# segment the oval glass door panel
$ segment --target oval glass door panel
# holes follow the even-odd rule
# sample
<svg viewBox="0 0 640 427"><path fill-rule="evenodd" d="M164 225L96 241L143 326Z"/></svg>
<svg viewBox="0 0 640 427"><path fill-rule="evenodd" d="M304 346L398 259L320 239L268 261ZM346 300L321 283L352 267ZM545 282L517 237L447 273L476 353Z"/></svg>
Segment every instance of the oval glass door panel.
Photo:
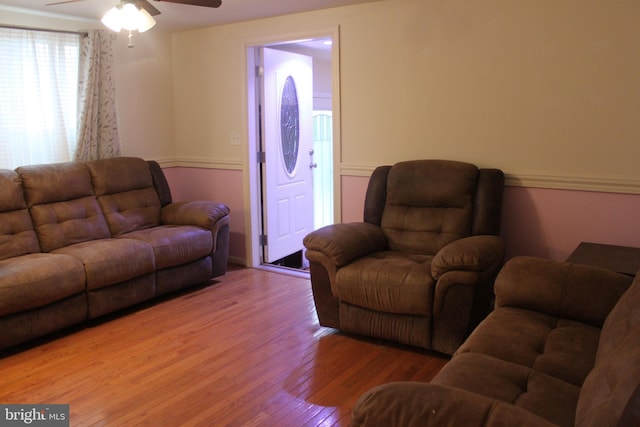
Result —
<svg viewBox="0 0 640 427"><path fill-rule="evenodd" d="M291 76L287 76L282 91L280 111L281 145L285 169L290 176L295 169L297 163L299 147L300 126L300 122L298 100L295 82Z"/></svg>

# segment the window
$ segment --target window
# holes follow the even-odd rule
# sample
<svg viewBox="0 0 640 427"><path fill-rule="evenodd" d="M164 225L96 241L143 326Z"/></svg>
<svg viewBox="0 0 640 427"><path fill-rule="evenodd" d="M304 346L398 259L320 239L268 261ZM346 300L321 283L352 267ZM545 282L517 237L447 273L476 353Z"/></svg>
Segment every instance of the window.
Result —
<svg viewBox="0 0 640 427"><path fill-rule="evenodd" d="M18 29L0 28L0 133L0 168L13 169L22 165L72 161L77 139L77 111L78 77L80 46L80 35L64 33L36 31Z"/></svg>

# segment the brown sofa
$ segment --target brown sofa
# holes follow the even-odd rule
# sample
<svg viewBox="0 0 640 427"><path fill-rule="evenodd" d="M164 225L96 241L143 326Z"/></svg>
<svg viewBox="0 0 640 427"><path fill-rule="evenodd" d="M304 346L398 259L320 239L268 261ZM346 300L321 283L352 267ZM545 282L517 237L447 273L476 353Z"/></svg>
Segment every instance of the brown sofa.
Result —
<svg viewBox="0 0 640 427"><path fill-rule="evenodd" d="M0 170L0 349L4 349L44 335L191 285L202 283L225 273L228 256L229 208L224 204L205 201L172 203L171 194L162 170L156 162L135 158L121 157L96 161L27 166L12 170Z"/></svg>
<svg viewBox="0 0 640 427"><path fill-rule="evenodd" d="M390 383L374 388L360 397L353 410L352 426L404 426L572 426L583 427L640 426L640 274L630 287L632 278L599 268L519 256L509 261L501 271L496 281L496 308L475 330L431 383L404 382Z"/></svg>

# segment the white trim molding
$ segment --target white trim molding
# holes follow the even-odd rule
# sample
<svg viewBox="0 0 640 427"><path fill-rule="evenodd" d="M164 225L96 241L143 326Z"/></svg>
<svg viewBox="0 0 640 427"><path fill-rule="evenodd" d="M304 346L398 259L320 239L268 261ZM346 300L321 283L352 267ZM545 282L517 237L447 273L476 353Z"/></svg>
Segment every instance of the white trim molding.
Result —
<svg viewBox="0 0 640 427"><path fill-rule="evenodd" d="M640 194L640 179L615 177L617 178L578 176L573 176L538 174L505 173L505 185L510 186L585 191L630 194ZM163 167L177 167L232 170L244 170L244 162L235 160L209 159L181 157L182 158L159 158L155 159ZM364 164L355 164L341 163L339 169L339 176L369 177L378 165Z"/></svg>
<svg viewBox="0 0 640 427"><path fill-rule="evenodd" d="M505 183L510 186L531 187L570 190L632 194L640 194L640 179L620 178L589 177L573 176L545 175L513 174L505 173Z"/></svg>
<svg viewBox="0 0 640 427"><path fill-rule="evenodd" d="M626 178L614 178L579 176L547 175L543 174L531 174L509 173L505 173L505 185L510 186L571 190L599 192L604 192L628 194L640 194L640 179ZM341 176L346 176L369 177L378 165L360 164L350 164L344 163L340 165L340 172Z"/></svg>
<svg viewBox="0 0 640 427"><path fill-rule="evenodd" d="M178 157L174 158L160 158L155 160L163 167L179 167L192 168L213 169L236 170L244 171L244 163L240 160L232 160L204 158L196 157L198 158L190 157Z"/></svg>
<svg viewBox="0 0 640 427"><path fill-rule="evenodd" d="M369 177L373 172L375 168L380 165L360 164L351 164L343 163L339 165L340 176L354 176Z"/></svg>

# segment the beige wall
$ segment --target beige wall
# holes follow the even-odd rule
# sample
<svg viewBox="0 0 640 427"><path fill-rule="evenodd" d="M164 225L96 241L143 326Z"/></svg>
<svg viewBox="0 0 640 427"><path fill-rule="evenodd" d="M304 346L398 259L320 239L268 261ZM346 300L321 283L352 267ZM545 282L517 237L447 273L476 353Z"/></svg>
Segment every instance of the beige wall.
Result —
<svg viewBox="0 0 640 427"><path fill-rule="evenodd" d="M243 150L228 144L230 131L245 130L244 92L244 44L255 39L339 25L341 43L342 173L356 174L378 164L419 157L455 158L506 170L513 183L640 192L640 168L636 167L640 151L637 138L640 133L640 57L637 53L637 41L640 37L640 1L571 0L523 1L497 0L479 2L422 0L391 0L174 34L174 85L177 158L198 158L209 161L243 162Z"/></svg>
<svg viewBox="0 0 640 427"><path fill-rule="evenodd" d="M164 164L173 162L175 158L174 129L173 115L174 107L172 81L172 65L171 34L151 30L147 33L135 35L133 40L135 48L127 48L127 36L122 32L114 42L114 61L116 68L117 103L120 133L123 155L140 157L159 160Z"/></svg>
<svg viewBox="0 0 640 427"><path fill-rule="evenodd" d="M640 130L640 57L637 42L640 38L640 2L633 0L554 0L532 1L489 0L481 2L429 0L385 0L377 2L179 33L172 36L155 29L135 37L136 48L127 49L124 34L116 42L116 77L123 153L161 160L165 163L242 169L246 154L243 146L230 145L230 134L240 132L246 143L246 122L244 76L246 42L322 28L340 26L342 135L341 172L346 175L367 174L374 165L419 157L455 158L505 169L512 183L640 193L640 144L636 143ZM100 27L99 23L55 20L0 11L0 22L70 29Z"/></svg>

